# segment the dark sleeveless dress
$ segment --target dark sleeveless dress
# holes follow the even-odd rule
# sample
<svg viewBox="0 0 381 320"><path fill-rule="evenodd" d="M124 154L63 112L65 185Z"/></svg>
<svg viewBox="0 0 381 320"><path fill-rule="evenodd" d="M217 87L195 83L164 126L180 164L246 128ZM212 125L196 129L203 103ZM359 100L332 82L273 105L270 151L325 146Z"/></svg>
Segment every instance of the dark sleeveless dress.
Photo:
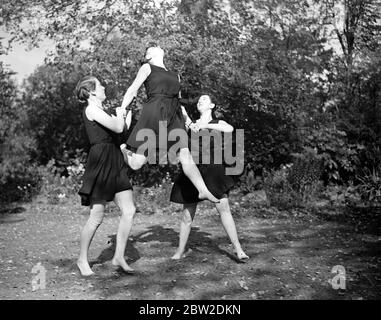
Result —
<svg viewBox="0 0 381 320"><path fill-rule="evenodd" d="M210 145L206 146L211 156L211 164L198 164L197 166L206 185L209 191L219 200L229 193L230 189L234 186L234 180L232 176L226 175L225 170L226 168L224 164L217 164L213 163L214 148L220 147L216 145L215 146L212 138ZM175 180L171 192L170 201L177 203L185 204L196 203L202 201L198 197L198 191L182 170ZM208 123L213 124L218 123L219 119L213 119ZM202 149L200 145L199 150L200 154L198 159L202 159ZM212 133L213 130L205 129ZM196 142L199 143L200 140ZM191 146L190 149L192 152Z"/></svg>
<svg viewBox="0 0 381 320"><path fill-rule="evenodd" d="M172 129L180 129L185 130L185 122L182 113L178 96L180 89L180 85L177 74L171 71L167 71L163 68L150 64L151 72L144 83L147 95L147 99L143 106L141 115L131 133L127 141L127 144L131 150L136 151L145 141L138 141L137 136L140 129L152 129L156 136L156 151L160 150L159 136L159 121L167 121L167 130L168 134ZM167 141L166 152L177 141ZM180 148L186 148L188 142L184 141L179 144Z"/></svg>
<svg viewBox="0 0 381 320"><path fill-rule="evenodd" d="M81 204L85 206L89 206L92 199L112 201L116 193L126 190L133 189L128 178L128 168L124 161L121 153L117 144L117 135L113 132L95 121L90 121L87 117L84 109L82 114L86 130L91 146L88 156L84 174L82 178L82 185L78 193L81 197Z"/></svg>

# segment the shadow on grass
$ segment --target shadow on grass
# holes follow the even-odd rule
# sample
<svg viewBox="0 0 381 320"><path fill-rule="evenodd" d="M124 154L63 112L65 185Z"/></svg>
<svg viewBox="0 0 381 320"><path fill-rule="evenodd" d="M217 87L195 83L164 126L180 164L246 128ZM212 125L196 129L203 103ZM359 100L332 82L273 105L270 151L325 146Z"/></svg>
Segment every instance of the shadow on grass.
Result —
<svg viewBox="0 0 381 320"><path fill-rule="evenodd" d="M233 260L237 261L236 257L225 250L220 248L220 244L226 244L226 239L222 238L215 238L211 239L211 234L200 230L198 227L193 227L191 230L188 241L186 251L190 249L194 251L198 251L212 253L216 253L224 255ZM170 243L171 247L177 248L179 241L179 233L171 228L166 228L159 225L155 225L150 227L145 231L141 233L134 236L133 241L136 242L147 242L156 241Z"/></svg>
<svg viewBox="0 0 381 320"><path fill-rule="evenodd" d="M354 226L357 231L363 233L367 233L375 235L381 235L381 207L348 207L331 208L331 210L321 210L317 214L318 217L326 221L330 221L335 222L342 224Z"/></svg>
<svg viewBox="0 0 381 320"><path fill-rule="evenodd" d="M26 209L22 207L8 207L0 209L0 214L9 214L7 215L14 214L18 214L26 211Z"/></svg>
<svg viewBox="0 0 381 320"><path fill-rule="evenodd" d="M173 228L167 228L157 225L155 225L142 232L131 237L127 243L125 254L127 263L131 263L135 262L142 257L134 246L135 243L146 243L155 241L165 243L169 243L172 247L176 248L179 240L179 235ZM228 252L220 248L219 245L226 243L226 239L220 238L210 239L211 234L198 230L200 229L196 227L191 229L187 249L191 249L194 251L208 252L212 253L215 252L226 256L238 262L236 257ZM109 235L110 241L109 239L110 246L101 252L101 253L93 263L93 264L102 263L112 260L116 246L116 235Z"/></svg>
<svg viewBox="0 0 381 320"><path fill-rule="evenodd" d="M214 223L209 220L209 224L203 225L204 231L197 227L192 228L187 247L194 252L179 261L171 261L169 252L177 247L179 234L173 228L155 224L132 236L128 242L125 253L128 264L147 257L147 262L142 260L142 270L131 276L122 276L111 271L104 263L111 260L114 254L116 242L116 234L109 235L109 244L91 264L101 264L106 272L101 272L98 278L91 280L94 292L108 299L221 299L224 295L228 299L250 299L253 292L266 292L262 295L257 294L259 299L278 299L282 297L288 299L349 299L360 295L364 297L380 298L376 271L381 265L377 259L380 255L379 241L374 237L357 233L346 224L322 222L296 224L286 220L277 220L273 223L260 221L256 224L250 224L251 220L243 221L239 227L241 242L251 259L243 266L231 262L236 260L235 255L224 249L226 245L230 245L227 235L221 230L214 227ZM341 295L331 288L327 281L333 277L331 270L334 265L343 265L353 281L348 283L348 289ZM242 288L240 281L245 281L248 290ZM72 265L73 261L62 262L68 266Z"/></svg>
<svg viewBox="0 0 381 320"><path fill-rule="evenodd" d="M107 242L111 245L109 247L103 250L94 262L91 263L95 264L100 264L104 263L108 261L111 261L114 255L116 246L116 235L109 235L111 236L107 236L111 239ZM140 255L138 251L134 246L133 241L128 240L125 251L125 257L127 257L126 262L128 263L132 263L140 259Z"/></svg>
<svg viewBox="0 0 381 320"><path fill-rule="evenodd" d="M21 222L25 220L25 218L20 218L13 216L24 212L25 212L26 209L22 207L16 207L10 206L8 207L7 207L0 209L0 224L11 224Z"/></svg>

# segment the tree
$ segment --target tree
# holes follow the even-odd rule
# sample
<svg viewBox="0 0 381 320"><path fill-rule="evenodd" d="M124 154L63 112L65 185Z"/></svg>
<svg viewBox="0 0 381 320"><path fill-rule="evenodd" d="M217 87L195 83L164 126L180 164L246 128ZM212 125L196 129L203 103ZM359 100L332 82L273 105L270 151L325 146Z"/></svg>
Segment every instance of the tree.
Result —
<svg viewBox="0 0 381 320"><path fill-rule="evenodd" d="M33 180L33 170L30 166L30 153L35 147L34 138L28 133L28 124L23 109L20 104L19 93L15 83L11 78L13 73L6 69L2 61L0 63L0 202L7 202L17 200L23 195L25 190L20 190L21 186L26 188L29 182L28 187L38 182Z"/></svg>
<svg viewBox="0 0 381 320"><path fill-rule="evenodd" d="M344 106L348 103L379 100L366 98L376 87L364 81L369 72L366 60L370 58L374 45L365 50L365 44L356 49L361 43L356 40L349 60L356 68L352 70L351 77L362 75L359 81L351 80L352 90L362 88L356 99L350 99L342 92L346 85L347 70L339 63L341 57L333 50L329 32L336 30L332 16L337 1L318 2L314 0L296 1L228 1L204 0L160 1L135 1L107 0L101 2L48 0L43 2L34 0L28 2L20 1L14 6L2 5L3 24L9 28L17 40L23 40L35 45L40 37L50 37L56 41L57 47L46 62L26 83L24 101L38 141L37 157L42 163L53 157L63 162L85 144L81 129L81 113L72 94L76 83L83 75L96 74L106 86L109 108L120 104L122 96L136 74L146 43L152 40L159 42L167 51L166 66L180 74L183 95L192 97L201 92L211 93L218 97L218 112L237 128L246 129L246 160L259 168L272 168L290 161L290 153L301 151L307 142L305 136L306 128L318 130L340 119L334 110L346 110ZM373 2L368 1L364 7L367 13L358 16L370 26L376 26L369 11ZM145 93L141 90L134 108L135 120L138 115ZM361 29L363 24L357 23L353 33L372 36ZM37 19L43 23L27 25L24 20ZM346 30L338 28L339 33L344 40ZM188 110L191 115L196 116L195 110Z"/></svg>

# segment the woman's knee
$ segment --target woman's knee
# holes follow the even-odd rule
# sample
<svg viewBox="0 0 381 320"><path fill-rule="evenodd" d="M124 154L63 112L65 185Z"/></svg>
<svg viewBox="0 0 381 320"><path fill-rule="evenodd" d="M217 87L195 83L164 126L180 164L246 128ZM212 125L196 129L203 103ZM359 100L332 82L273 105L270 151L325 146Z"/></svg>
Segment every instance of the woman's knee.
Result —
<svg viewBox="0 0 381 320"><path fill-rule="evenodd" d="M138 170L145 164L147 160L145 156L143 155L138 154L134 154L132 157L130 163L129 161L130 168L134 170Z"/></svg>
<svg viewBox="0 0 381 320"><path fill-rule="evenodd" d="M97 228L103 221L104 213L102 212L92 212L89 217L88 222L92 227Z"/></svg>
<svg viewBox="0 0 381 320"><path fill-rule="evenodd" d="M220 199L220 201L221 202L216 204L217 211L221 214L227 214L231 213L231 212L228 200L227 198L224 198Z"/></svg>
<svg viewBox="0 0 381 320"><path fill-rule="evenodd" d="M184 224L191 225L193 221L193 218L191 214L188 210L185 210L183 214L182 221Z"/></svg>
<svg viewBox="0 0 381 320"><path fill-rule="evenodd" d="M129 218L133 218L136 212L136 207L133 205L128 205L130 206L126 206L122 208L122 216Z"/></svg>
<svg viewBox="0 0 381 320"><path fill-rule="evenodd" d="M90 215L88 221L89 224L93 227L97 227L102 223L104 216L104 204L102 203L93 203L91 204Z"/></svg>
<svg viewBox="0 0 381 320"><path fill-rule="evenodd" d="M133 159L129 164L130 168L135 171L140 169L143 165L145 163L143 163L139 161L137 161Z"/></svg>

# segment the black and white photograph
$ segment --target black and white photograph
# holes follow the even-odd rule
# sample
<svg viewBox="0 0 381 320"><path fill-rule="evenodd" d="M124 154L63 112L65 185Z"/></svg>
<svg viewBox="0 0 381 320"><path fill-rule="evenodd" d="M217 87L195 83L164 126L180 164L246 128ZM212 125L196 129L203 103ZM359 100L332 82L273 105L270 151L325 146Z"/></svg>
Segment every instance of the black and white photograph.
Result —
<svg viewBox="0 0 381 320"><path fill-rule="evenodd" d="M237 319L244 313L249 315L260 300L381 300L381 0L0 0L0 300L123 300L136 304L128 312L132 319L140 317L227 316Z"/></svg>

